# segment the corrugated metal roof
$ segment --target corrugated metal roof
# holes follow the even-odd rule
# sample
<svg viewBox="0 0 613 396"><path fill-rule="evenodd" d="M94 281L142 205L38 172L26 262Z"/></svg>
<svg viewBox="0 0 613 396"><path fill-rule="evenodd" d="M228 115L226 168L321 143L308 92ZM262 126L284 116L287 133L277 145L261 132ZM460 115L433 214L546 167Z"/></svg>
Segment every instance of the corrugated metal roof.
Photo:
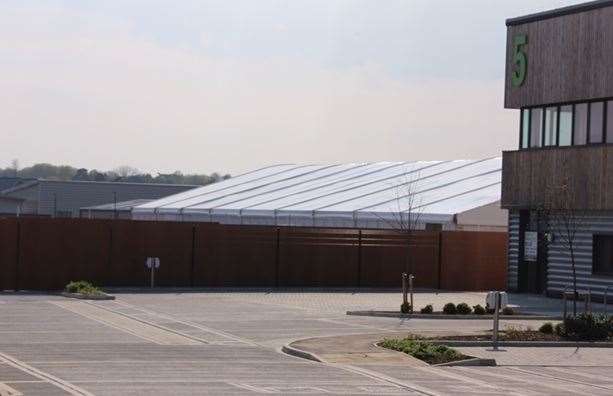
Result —
<svg viewBox="0 0 613 396"><path fill-rule="evenodd" d="M22 184L25 183L32 181L33 179L21 177L0 177L0 194L4 194L6 190L13 189L13 188Z"/></svg>
<svg viewBox="0 0 613 396"><path fill-rule="evenodd" d="M104 211L123 210L130 210L134 207L148 203L152 201L152 199L136 199L114 203L109 203L100 205L85 207L81 208L81 210Z"/></svg>
<svg viewBox="0 0 613 396"><path fill-rule="evenodd" d="M443 221L451 219L453 215L500 200L501 168L501 157L478 160L357 163L325 165L306 165L286 164L268 167L234 177L230 179L177 194L136 207L133 211L135 218L168 218L188 216L192 220L215 220L215 216L253 217L262 216L307 216L320 218L331 217L382 216L407 210L408 201L424 216Z"/></svg>

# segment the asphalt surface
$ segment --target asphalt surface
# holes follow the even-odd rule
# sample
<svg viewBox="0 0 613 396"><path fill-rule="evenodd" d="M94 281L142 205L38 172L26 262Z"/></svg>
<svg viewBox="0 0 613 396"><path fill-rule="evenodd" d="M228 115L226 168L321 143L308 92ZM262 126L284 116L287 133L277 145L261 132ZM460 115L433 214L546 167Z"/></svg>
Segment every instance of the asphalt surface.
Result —
<svg viewBox="0 0 613 396"><path fill-rule="evenodd" d="M525 395L548 394L613 394L613 353L586 348L579 351L561 348L553 353L536 349L500 352L504 366L481 368L450 368L416 367L400 364L372 364L318 363L286 355L280 352L281 346L300 339L348 334L423 332L484 331L491 327L491 321L471 320L438 320L354 317L344 315L345 311L360 309L394 309L400 301L397 293L229 291L190 293L118 293L115 301L87 302L46 295L0 295L0 395L142 395L149 394L180 395L274 393L281 394L508 394ZM419 303L467 302L471 304L482 303L484 295L479 293L424 294L417 296ZM512 325L537 326L541 323L513 321ZM474 355L488 352L483 348L470 352ZM557 302L546 302L555 308Z"/></svg>

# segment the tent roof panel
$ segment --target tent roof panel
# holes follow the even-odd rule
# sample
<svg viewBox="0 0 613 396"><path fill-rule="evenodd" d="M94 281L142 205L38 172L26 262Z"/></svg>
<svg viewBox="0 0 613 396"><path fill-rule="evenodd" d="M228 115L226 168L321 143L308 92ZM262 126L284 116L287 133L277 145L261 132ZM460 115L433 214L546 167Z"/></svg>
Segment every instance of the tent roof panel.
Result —
<svg viewBox="0 0 613 396"><path fill-rule="evenodd" d="M414 203L421 205L421 212L448 216L500 200L501 158L491 158L477 161L471 160L399 162L358 163L327 165L294 165L290 164L267 167L216 183L191 190L142 205L134 210L140 214L153 213L238 213L245 215L255 215L281 213L314 213L320 215L337 213L382 213L403 210L403 196L409 191L414 194Z"/></svg>

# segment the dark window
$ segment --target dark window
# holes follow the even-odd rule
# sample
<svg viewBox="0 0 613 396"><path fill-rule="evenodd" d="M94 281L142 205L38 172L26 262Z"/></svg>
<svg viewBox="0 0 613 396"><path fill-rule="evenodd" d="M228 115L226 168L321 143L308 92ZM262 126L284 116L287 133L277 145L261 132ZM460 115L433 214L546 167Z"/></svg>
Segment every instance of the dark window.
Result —
<svg viewBox="0 0 613 396"><path fill-rule="evenodd" d="M606 136L606 142L609 143L613 143L613 100L607 102L607 110L606 123L607 127Z"/></svg>
<svg viewBox="0 0 613 396"><path fill-rule="evenodd" d="M521 112L521 144L520 148L528 148L529 146L529 138L530 118L529 120L530 110L528 109L523 109Z"/></svg>
<svg viewBox="0 0 613 396"><path fill-rule="evenodd" d="M574 136L573 145L583 145L587 143L587 130L588 110L588 106L586 103L583 103L575 105L574 120Z"/></svg>
<svg viewBox="0 0 613 396"><path fill-rule="evenodd" d="M557 134L558 112L557 107L547 107L545 110L545 118L544 141L544 146L553 146L557 145Z"/></svg>
<svg viewBox="0 0 613 396"><path fill-rule="evenodd" d="M613 235L593 235L593 256L592 258L593 264L592 272L595 274L613 276Z"/></svg>
<svg viewBox="0 0 613 396"><path fill-rule="evenodd" d="M569 105L560 107L559 122L559 146L568 146L572 144L572 132L573 114L572 105Z"/></svg>
<svg viewBox="0 0 613 396"><path fill-rule="evenodd" d="M604 112L604 102L595 102L590 104L590 120L589 125L590 143L603 143Z"/></svg>
<svg viewBox="0 0 613 396"><path fill-rule="evenodd" d="M530 124L531 122L530 137L530 147L540 147L542 144L542 130L543 126L542 124L543 118L543 113L542 109L538 108L536 109L532 109L531 111Z"/></svg>

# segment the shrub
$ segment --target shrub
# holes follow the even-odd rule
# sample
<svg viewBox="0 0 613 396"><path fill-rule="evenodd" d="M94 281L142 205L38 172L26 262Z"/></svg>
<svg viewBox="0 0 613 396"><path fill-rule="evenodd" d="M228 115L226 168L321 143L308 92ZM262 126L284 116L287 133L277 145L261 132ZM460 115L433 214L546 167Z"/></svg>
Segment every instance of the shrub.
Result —
<svg viewBox="0 0 613 396"><path fill-rule="evenodd" d="M544 334L553 334L554 332L554 328L552 324L553 323L548 322L546 323L545 323L539 328L539 332L543 333Z"/></svg>
<svg viewBox="0 0 613 396"><path fill-rule="evenodd" d="M562 323L557 323L554 328L555 333L559 336L563 336L564 330Z"/></svg>
<svg viewBox="0 0 613 396"><path fill-rule="evenodd" d="M465 314L469 314L473 311L472 310L468 304L464 303L461 303L457 305L456 310L458 314L467 315Z"/></svg>
<svg viewBox="0 0 613 396"><path fill-rule="evenodd" d="M613 334L613 328L611 320L605 315L595 315L588 313L583 313L575 317L569 316L565 318L560 330L563 337L575 340L587 340L585 341L602 340L607 339L612 332Z"/></svg>
<svg viewBox="0 0 613 396"><path fill-rule="evenodd" d="M65 290L70 293L93 294L100 294L101 290L90 283L86 281L71 281L66 285Z"/></svg>
<svg viewBox="0 0 613 396"><path fill-rule="evenodd" d="M83 289L92 288L94 288L92 284L86 281L72 281L67 284L65 288L67 292L76 293Z"/></svg>
<svg viewBox="0 0 613 396"><path fill-rule="evenodd" d="M419 311L423 314L432 314L433 312L433 306L430 304L428 304Z"/></svg>
<svg viewBox="0 0 613 396"><path fill-rule="evenodd" d="M476 315L484 315L486 312L485 308L482 306L478 304L474 306L473 305L473 310Z"/></svg>
<svg viewBox="0 0 613 396"><path fill-rule="evenodd" d="M443 345L435 345L426 341L416 340L408 337L404 339L386 339L379 344L383 347L403 352L431 364L443 363L465 359L466 356L453 349Z"/></svg>
<svg viewBox="0 0 613 396"><path fill-rule="evenodd" d="M401 313L407 314L412 312L412 308L410 304L405 302L403 302L400 309L401 311Z"/></svg>
<svg viewBox="0 0 613 396"><path fill-rule="evenodd" d="M446 314L448 314L452 315L457 313L457 310L456 305L450 302L450 303L445 304L443 308L443 312Z"/></svg>
<svg viewBox="0 0 613 396"><path fill-rule="evenodd" d="M502 309L502 314L505 315L513 315L514 313L513 309L509 307L506 307Z"/></svg>

